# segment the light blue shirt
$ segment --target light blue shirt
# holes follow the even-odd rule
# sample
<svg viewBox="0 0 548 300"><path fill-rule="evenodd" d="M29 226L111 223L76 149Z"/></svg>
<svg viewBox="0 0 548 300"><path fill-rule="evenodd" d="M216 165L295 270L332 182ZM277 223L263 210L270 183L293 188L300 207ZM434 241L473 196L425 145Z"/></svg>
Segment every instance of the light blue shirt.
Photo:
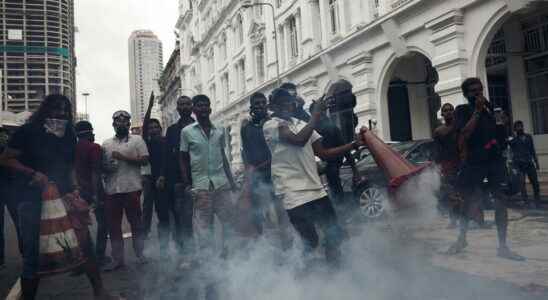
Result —
<svg viewBox="0 0 548 300"><path fill-rule="evenodd" d="M186 126L181 132L181 136L180 151L189 153L190 159L190 164L192 179L192 188L195 190L209 190L211 185L214 189L218 189L228 184L228 180L223 165L223 153L225 146L225 131L223 127L216 127L212 123L209 138L197 121L196 123Z"/></svg>

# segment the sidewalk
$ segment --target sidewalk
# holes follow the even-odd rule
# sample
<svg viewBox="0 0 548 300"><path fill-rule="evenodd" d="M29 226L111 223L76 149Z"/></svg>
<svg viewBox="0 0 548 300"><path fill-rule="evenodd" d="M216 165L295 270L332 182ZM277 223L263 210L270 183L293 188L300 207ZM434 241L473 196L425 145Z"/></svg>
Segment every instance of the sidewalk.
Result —
<svg viewBox="0 0 548 300"><path fill-rule="evenodd" d="M511 249L521 255L525 256L527 260L523 262L516 262L496 257L497 240L496 227L480 230L471 230L468 235L468 241L469 245L463 253L455 256L449 256L444 253L455 240L457 236L457 230L450 230L446 229L448 222L446 218L439 217L432 226L421 228L415 231L414 236L431 247L433 254L430 259L433 265L495 280L501 280L515 284L525 289L535 289L546 292L548 291L548 211L531 211L510 209L509 214L510 222L508 230L508 238ZM494 211L486 211L486 220L494 221Z"/></svg>

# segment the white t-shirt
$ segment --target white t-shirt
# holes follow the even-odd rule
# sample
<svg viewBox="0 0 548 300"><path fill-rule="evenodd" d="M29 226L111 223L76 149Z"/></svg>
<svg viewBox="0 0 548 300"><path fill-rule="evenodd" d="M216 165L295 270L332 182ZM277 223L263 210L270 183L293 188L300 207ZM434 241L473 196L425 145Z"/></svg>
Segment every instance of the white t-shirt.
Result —
<svg viewBox="0 0 548 300"><path fill-rule="evenodd" d="M117 151L126 156L137 157L149 156L147 147L141 136L135 135L129 135L127 139L120 140L115 137L109 139L104 142L102 146L104 155L103 160L106 163L113 162L116 166L114 172L105 174L105 190L106 194L111 195L121 193L128 193L142 190L141 167L121 160L114 160L112 157L112 152Z"/></svg>
<svg viewBox="0 0 548 300"><path fill-rule="evenodd" d="M318 172L312 144L322 137L315 131L314 131L305 146L301 147L293 145L280 141L279 136L279 128L281 124L286 123L291 131L296 134L308 124L294 118L289 122L279 118L273 118L265 123L263 128L265 139L272 153L272 178L276 195L283 197L285 209L289 210L307 203L328 196L321 182Z"/></svg>

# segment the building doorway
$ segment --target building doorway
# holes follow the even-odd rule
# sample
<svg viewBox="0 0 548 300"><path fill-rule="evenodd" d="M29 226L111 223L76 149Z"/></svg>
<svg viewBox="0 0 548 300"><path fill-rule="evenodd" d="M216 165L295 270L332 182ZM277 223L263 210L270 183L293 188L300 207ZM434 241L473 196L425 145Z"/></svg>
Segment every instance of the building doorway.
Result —
<svg viewBox="0 0 548 300"><path fill-rule="evenodd" d="M422 54L417 52L411 52L401 57L397 58L391 71L388 75L390 79L388 84L386 105L388 113L389 123L389 139L393 141L406 141L429 138L432 136L432 132L437 126L437 113L440 108L440 98L435 92L434 88L438 80L437 73L430 60Z"/></svg>
<svg viewBox="0 0 548 300"><path fill-rule="evenodd" d="M390 123L390 136L392 141L407 141L412 140L411 116L409 104L409 97L406 83L400 79L391 80L388 92L388 107Z"/></svg>

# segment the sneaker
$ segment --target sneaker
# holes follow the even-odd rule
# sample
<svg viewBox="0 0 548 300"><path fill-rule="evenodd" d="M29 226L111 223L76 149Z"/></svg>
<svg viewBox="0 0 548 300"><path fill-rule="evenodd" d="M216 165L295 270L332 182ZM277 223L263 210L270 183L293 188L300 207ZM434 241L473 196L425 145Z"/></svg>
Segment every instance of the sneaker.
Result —
<svg viewBox="0 0 548 300"><path fill-rule="evenodd" d="M506 247L499 247L497 250L497 256L503 258L516 261L525 261L526 259L525 257L520 255L516 253L511 251L508 247L504 246Z"/></svg>
<svg viewBox="0 0 548 300"><path fill-rule="evenodd" d="M102 269L102 271L107 272L112 272L116 270L121 269L125 267L125 264L121 262L113 261L109 264L105 265Z"/></svg>
<svg viewBox="0 0 548 300"><path fill-rule="evenodd" d="M461 253L468 245L466 240L460 240L460 239L450 246L450 247L446 252L447 255L455 255Z"/></svg>
<svg viewBox="0 0 548 300"><path fill-rule="evenodd" d="M142 255L137 257L137 264L142 265L144 265L149 263L149 260L144 256Z"/></svg>

